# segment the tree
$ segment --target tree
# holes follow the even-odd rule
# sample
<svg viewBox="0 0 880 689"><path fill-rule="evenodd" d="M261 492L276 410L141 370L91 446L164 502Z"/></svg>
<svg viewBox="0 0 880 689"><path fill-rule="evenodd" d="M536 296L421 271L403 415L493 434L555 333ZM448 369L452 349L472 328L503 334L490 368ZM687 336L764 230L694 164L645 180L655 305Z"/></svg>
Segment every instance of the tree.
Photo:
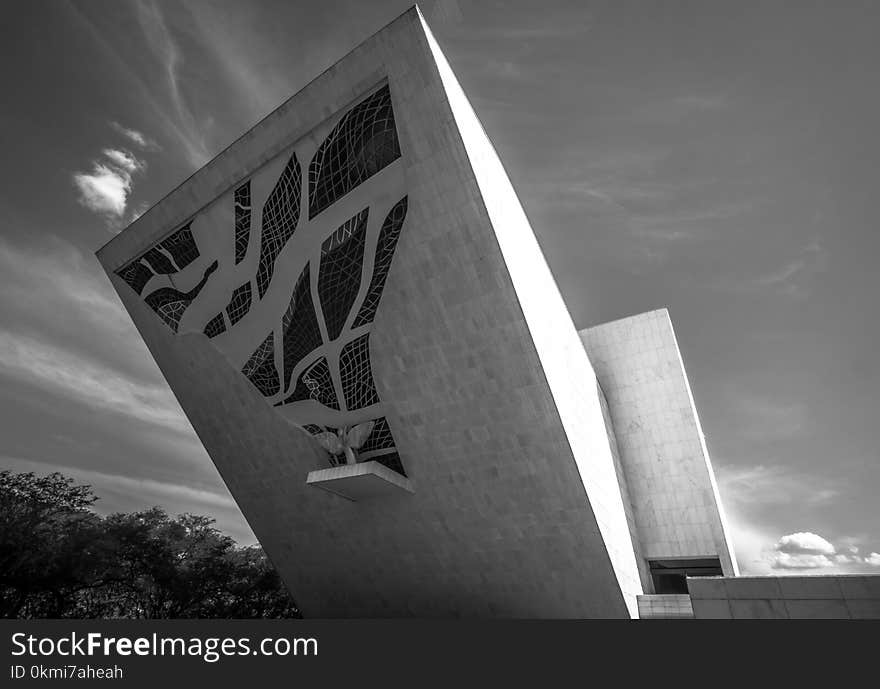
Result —
<svg viewBox="0 0 880 689"><path fill-rule="evenodd" d="M139 512L101 517L89 509L97 499L89 486L75 486L73 480L56 473L42 478L4 471L0 473L0 614L4 617L74 617L78 618L299 617L299 612L260 546L241 547L214 527L213 518L188 514L173 518L157 507Z"/></svg>

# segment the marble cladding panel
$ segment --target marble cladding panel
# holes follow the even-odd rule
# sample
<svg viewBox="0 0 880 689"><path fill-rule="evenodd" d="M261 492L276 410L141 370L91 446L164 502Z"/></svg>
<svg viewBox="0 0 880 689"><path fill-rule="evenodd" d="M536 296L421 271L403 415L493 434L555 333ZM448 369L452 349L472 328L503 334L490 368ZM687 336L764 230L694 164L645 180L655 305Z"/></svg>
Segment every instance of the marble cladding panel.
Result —
<svg viewBox="0 0 880 689"><path fill-rule="evenodd" d="M668 312L662 309L580 330L580 335L607 398L627 486L631 497L641 551L644 558L702 557L719 556L725 574L737 573L713 473Z"/></svg>
<svg viewBox="0 0 880 689"><path fill-rule="evenodd" d="M694 613L690 597L686 594L651 594L647 595L639 595L637 599L640 619L694 619Z"/></svg>

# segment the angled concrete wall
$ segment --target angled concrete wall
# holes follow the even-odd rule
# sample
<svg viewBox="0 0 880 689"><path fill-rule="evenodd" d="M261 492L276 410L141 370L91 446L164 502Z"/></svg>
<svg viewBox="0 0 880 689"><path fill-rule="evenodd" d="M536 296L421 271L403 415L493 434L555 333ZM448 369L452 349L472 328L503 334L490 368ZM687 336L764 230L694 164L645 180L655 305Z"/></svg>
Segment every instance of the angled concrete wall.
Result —
<svg viewBox="0 0 880 689"><path fill-rule="evenodd" d="M480 198L488 216L484 222L493 228L530 335L570 449L565 455L575 462L579 476L631 615L637 616L636 596L642 592L623 500L607 436L594 372L542 252L504 168L430 30L422 18L422 23L479 190Z"/></svg>
<svg viewBox="0 0 880 689"><path fill-rule="evenodd" d="M509 182L415 8L376 34L276 110L99 252L99 259L241 509L306 614L311 617L404 616L619 617L635 615L638 574L596 390L579 387L596 379ZM198 330L231 297L248 268L230 269L236 191L245 180L254 179L252 204L259 204L268 187L260 179L277 179L292 150L305 159L344 112L386 83L390 89L401 156L362 188L340 198L338 222L370 204L366 254L371 257L382 215L401 193L408 196L408 209L369 337L369 361L380 406L368 407L386 419L414 493L356 503L306 485L307 472L329 466L329 456L306 430L309 425L364 421L341 408L339 418L308 400L296 403L303 414L330 414L320 420L272 408L269 397L239 371L243 360L269 331L279 336L285 327L277 312L290 294L306 253L316 266L333 223L309 227L282 247L268 293L238 325L222 319L233 332L226 345ZM203 256L169 282L182 293L192 289L216 260L218 264L174 333L115 272L189 222ZM325 324L320 324L321 352L334 356ZM269 369L285 365L277 351L261 360ZM320 299L314 274L301 293Z"/></svg>
<svg viewBox="0 0 880 689"><path fill-rule="evenodd" d="M608 402L626 484L632 503L640 555L647 559L719 557L724 574L736 574L737 570L707 449L668 312L662 309L580 330L580 335ZM646 591L653 591L647 577L644 582Z"/></svg>

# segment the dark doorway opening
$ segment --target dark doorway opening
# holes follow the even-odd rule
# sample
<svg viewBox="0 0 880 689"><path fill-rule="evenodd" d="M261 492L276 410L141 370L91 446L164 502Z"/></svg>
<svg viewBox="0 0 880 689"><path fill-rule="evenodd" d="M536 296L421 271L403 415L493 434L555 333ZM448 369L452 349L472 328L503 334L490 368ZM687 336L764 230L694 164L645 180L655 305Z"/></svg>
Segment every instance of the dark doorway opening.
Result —
<svg viewBox="0 0 880 689"><path fill-rule="evenodd" d="M687 559L649 560L649 567L656 594L688 594L686 576L722 576L721 564L719 558L705 558L703 559Z"/></svg>

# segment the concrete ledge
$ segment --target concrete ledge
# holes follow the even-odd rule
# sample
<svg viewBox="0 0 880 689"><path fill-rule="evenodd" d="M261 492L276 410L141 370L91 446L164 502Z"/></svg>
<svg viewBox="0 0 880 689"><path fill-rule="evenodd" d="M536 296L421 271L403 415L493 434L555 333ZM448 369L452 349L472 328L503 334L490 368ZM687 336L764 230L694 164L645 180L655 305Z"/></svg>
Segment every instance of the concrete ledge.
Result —
<svg viewBox="0 0 880 689"><path fill-rule="evenodd" d="M357 501L381 497L385 497L415 492L410 480L376 461L368 461L355 464L350 464L309 472L307 479L307 484L336 494L353 501Z"/></svg>
<svg viewBox="0 0 880 689"><path fill-rule="evenodd" d="M728 596L723 577L717 577L711 578L707 577L687 577L687 585L691 599L712 599L727 600Z"/></svg>
<svg viewBox="0 0 880 689"><path fill-rule="evenodd" d="M778 581L783 598L790 600L823 599L843 599L843 594L837 578L832 576L802 576L798 577L779 577Z"/></svg>
<svg viewBox="0 0 880 689"><path fill-rule="evenodd" d="M880 575L801 575L791 576L692 578L687 579L695 619L880 619Z"/></svg>
<svg viewBox="0 0 880 689"><path fill-rule="evenodd" d="M720 599L698 599L692 600L693 615L695 619L732 619L732 614L729 601Z"/></svg>
<svg viewBox="0 0 880 689"><path fill-rule="evenodd" d="M872 575L851 575L847 576L838 576L838 583L841 589L844 598L861 600L868 599L880 600L880 576Z"/></svg>
<svg viewBox="0 0 880 689"><path fill-rule="evenodd" d="M725 577L724 580L728 599L782 599L782 594L777 577Z"/></svg>
<svg viewBox="0 0 880 689"><path fill-rule="evenodd" d="M820 599L786 600L785 604L789 619L850 619L851 615L845 601L841 598L835 599Z"/></svg>
<svg viewBox="0 0 880 689"><path fill-rule="evenodd" d="M637 596L639 615L640 619L693 619L694 615L690 597L686 594L645 594Z"/></svg>

